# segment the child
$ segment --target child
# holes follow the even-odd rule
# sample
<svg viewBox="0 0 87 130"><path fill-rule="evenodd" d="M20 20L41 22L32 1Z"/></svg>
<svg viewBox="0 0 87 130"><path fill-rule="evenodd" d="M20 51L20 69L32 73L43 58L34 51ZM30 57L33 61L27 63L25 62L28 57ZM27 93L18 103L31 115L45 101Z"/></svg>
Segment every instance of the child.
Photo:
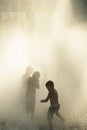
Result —
<svg viewBox="0 0 87 130"><path fill-rule="evenodd" d="M31 77L30 76L27 82L27 86L26 95L26 105L27 113L30 114L31 114L31 119L33 119L34 115L36 100L36 89L39 89L40 87L39 81L40 75L39 71L35 71L35 73L34 71Z"/></svg>
<svg viewBox="0 0 87 130"><path fill-rule="evenodd" d="M64 120L60 115L58 111L60 107L60 105L58 101L58 94L55 88L54 89L54 85L53 81L49 80L46 84L46 87L49 92L47 97L46 98L46 99L41 100L42 104L44 102L48 102L49 99L50 101L50 108L49 106L47 117L50 129L51 130L53 129L52 120L51 122L54 112L63 122Z"/></svg>

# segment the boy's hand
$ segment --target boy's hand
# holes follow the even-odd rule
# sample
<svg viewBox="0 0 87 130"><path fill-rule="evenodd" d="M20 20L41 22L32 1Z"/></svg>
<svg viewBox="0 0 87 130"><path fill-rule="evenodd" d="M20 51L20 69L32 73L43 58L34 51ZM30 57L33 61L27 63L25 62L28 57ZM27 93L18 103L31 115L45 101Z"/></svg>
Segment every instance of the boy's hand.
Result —
<svg viewBox="0 0 87 130"><path fill-rule="evenodd" d="M44 101L45 100L41 100L39 101L43 103Z"/></svg>

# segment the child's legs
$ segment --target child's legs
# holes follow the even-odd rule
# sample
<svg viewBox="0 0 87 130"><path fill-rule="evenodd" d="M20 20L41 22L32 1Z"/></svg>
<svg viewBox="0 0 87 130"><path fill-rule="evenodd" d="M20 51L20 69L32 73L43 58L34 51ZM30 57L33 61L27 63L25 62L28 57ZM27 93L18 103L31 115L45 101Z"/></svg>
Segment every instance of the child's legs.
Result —
<svg viewBox="0 0 87 130"><path fill-rule="evenodd" d="M29 116L30 110L29 104L28 103L26 106L26 110Z"/></svg>
<svg viewBox="0 0 87 130"><path fill-rule="evenodd" d="M33 119L34 115L34 110L35 112L34 106L31 110L31 119Z"/></svg>
<svg viewBox="0 0 87 130"><path fill-rule="evenodd" d="M59 118L60 118L63 123L64 121L64 119L63 118L57 110L55 113Z"/></svg>
<svg viewBox="0 0 87 130"><path fill-rule="evenodd" d="M35 102L33 101L30 106L31 112L31 118L32 120L34 115L35 109Z"/></svg>
<svg viewBox="0 0 87 130"><path fill-rule="evenodd" d="M52 119L53 115L53 111L51 111L50 107L47 114L48 123L51 130L52 128L53 130Z"/></svg>

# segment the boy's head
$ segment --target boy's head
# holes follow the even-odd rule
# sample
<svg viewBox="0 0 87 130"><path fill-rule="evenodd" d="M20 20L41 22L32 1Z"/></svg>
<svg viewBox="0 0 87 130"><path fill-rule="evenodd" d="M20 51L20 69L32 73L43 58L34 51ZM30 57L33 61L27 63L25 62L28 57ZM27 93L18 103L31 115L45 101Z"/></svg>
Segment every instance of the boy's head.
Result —
<svg viewBox="0 0 87 130"><path fill-rule="evenodd" d="M39 78L40 76L40 72L39 71L35 71L33 74L34 77Z"/></svg>
<svg viewBox="0 0 87 130"><path fill-rule="evenodd" d="M50 80L45 83L47 84L45 84L47 89L49 90L54 88L54 82Z"/></svg>

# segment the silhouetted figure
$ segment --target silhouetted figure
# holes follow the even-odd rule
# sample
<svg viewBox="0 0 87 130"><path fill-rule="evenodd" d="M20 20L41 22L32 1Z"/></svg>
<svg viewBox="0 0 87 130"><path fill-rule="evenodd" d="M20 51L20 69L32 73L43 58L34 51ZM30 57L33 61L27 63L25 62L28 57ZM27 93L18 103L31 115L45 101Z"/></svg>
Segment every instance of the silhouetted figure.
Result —
<svg viewBox="0 0 87 130"><path fill-rule="evenodd" d="M30 66L29 65L26 69L26 71L24 75L22 77L22 86L25 87L26 87L27 83L27 81L32 74L33 72L33 68Z"/></svg>
<svg viewBox="0 0 87 130"><path fill-rule="evenodd" d="M44 102L48 102L49 99L50 101L50 108L49 106L47 117L50 129L51 130L53 129L52 120L53 114L55 113L63 122L64 120L61 116L58 111L60 109L60 105L58 101L58 94L55 88L54 89L54 85L53 81L50 81L50 80L46 83L46 87L49 92L47 97L45 98L47 99L42 99L41 102L43 103Z"/></svg>
<svg viewBox="0 0 87 130"><path fill-rule="evenodd" d="M40 87L39 83L40 73L37 71L36 70L28 80L27 85L26 98L26 105L28 114L31 114L31 118L33 118L35 109L36 95L36 89L39 89Z"/></svg>

